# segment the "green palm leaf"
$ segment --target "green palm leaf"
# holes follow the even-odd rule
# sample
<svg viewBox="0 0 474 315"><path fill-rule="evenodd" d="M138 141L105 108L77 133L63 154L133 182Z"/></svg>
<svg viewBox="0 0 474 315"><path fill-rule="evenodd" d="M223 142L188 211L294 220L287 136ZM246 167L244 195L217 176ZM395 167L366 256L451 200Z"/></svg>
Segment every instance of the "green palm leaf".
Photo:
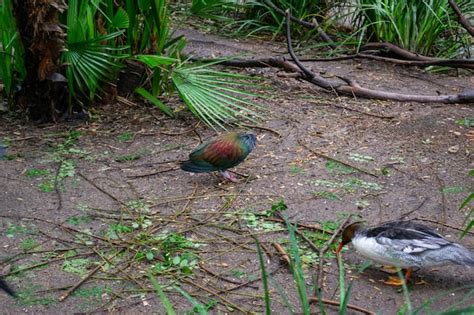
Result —
<svg viewBox="0 0 474 315"><path fill-rule="evenodd" d="M187 66L180 65L171 73L171 78L182 99L192 113L212 128L216 129L217 127L225 129L225 126L240 121L245 121L256 122L257 119L262 118L263 107L250 99L258 96L254 93L243 90L255 85L248 82L253 79L242 75L222 72L210 69L209 65Z"/></svg>

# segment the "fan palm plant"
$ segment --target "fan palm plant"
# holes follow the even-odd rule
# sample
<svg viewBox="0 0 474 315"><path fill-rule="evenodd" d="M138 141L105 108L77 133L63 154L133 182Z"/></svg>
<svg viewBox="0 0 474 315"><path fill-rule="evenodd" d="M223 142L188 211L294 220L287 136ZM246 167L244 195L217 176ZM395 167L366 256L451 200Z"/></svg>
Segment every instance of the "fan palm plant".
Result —
<svg viewBox="0 0 474 315"><path fill-rule="evenodd" d="M96 24L96 16L101 0L82 1L76 0L71 0L68 5L67 20L68 31L66 41L66 49L62 55L62 60L66 67L66 76L68 80L69 89L71 96L76 98L79 96L78 91L82 92L85 95L91 100L94 98L100 86L101 82L109 81L120 65L118 59L123 58L127 56L126 51L127 47L116 47L113 40L125 33L125 30L117 30L107 34L100 34ZM119 10L115 16L111 16L110 23L112 25L123 27L127 27L128 16Z"/></svg>

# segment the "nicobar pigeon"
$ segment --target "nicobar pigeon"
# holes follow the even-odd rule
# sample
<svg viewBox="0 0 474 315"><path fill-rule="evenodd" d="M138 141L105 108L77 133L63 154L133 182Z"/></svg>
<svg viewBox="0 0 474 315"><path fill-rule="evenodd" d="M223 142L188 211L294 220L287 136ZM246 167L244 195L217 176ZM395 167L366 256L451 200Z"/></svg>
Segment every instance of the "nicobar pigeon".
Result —
<svg viewBox="0 0 474 315"><path fill-rule="evenodd" d="M188 160L181 163L181 169L188 172L201 173L217 171L225 178L232 182L239 182L234 176L228 172L228 169L234 167L243 162L256 145L256 135L249 133L237 133L233 132L220 135L200 145L191 152Z"/></svg>

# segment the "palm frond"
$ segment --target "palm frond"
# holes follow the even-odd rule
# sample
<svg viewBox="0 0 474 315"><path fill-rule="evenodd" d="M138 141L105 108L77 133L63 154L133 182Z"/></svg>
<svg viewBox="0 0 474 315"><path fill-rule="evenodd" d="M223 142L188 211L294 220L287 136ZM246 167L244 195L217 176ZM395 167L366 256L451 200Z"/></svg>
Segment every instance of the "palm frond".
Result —
<svg viewBox="0 0 474 315"><path fill-rule="evenodd" d="M225 125L229 125L241 121L247 121L254 122L262 117L263 106L256 103L250 99L257 97L257 94L243 90L253 85L248 82L254 79L246 76L218 71L210 69L208 65L179 66L171 73L171 78L181 97L191 112L208 125L216 130L217 127L225 129Z"/></svg>

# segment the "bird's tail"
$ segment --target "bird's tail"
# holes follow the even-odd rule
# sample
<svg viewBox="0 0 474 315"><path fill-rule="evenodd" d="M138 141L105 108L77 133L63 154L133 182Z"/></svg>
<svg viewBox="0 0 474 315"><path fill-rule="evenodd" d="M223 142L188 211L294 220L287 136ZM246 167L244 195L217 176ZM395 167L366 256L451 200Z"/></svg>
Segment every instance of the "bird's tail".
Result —
<svg viewBox="0 0 474 315"><path fill-rule="evenodd" d="M461 246L456 246L456 250L453 251L451 261L457 264L461 265L474 267L474 252L471 251Z"/></svg>
<svg viewBox="0 0 474 315"><path fill-rule="evenodd" d="M194 161L188 160L187 161L183 161L180 166L182 170L190 172L199 173L211 172L216 170L214 166L207 164L209 163L199 163Z"/></svg>
<svg viewBox="0 0 474 315"><path fill-rule="evenodd" d="M4 290L6 293L13 297L17 296L16 295L14 291L10 288L4 280L0 278L0 289Z"/></svg>

